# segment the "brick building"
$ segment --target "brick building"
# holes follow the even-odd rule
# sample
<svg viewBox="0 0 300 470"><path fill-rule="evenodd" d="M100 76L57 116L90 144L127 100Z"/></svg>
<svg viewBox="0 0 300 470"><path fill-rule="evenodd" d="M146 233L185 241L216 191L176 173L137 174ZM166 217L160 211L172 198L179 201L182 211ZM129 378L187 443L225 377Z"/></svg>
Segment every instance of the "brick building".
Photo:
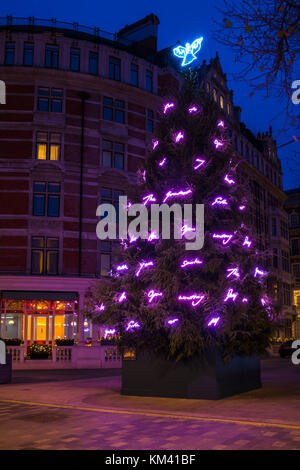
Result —
<svg viewBox="0 0 300 470"><path fill-rule="evenodd" d="M162 103L162 96L179 87L180 76L168 61L166 51L157 52L157 31L159 19L153 14L113 34L72 24L32 19L0 18L0 79L6 83L6 105L0 105L0 168L0 246L1 337L20 337L28 344L36 340L51 343L58 337L76 337L82 345L86 337L92 336L94 345L97 341L97 331L84 319L83 310L85 292L93 280L109 272L113 258L112 243L97 240L95 230L97 221L96 208L100 202L118 203L119 196L128 192L136 180L136 172L142 165L151 139L157 111ZM270 250L271 269L274 274L274 287L285 316L287 331L291 328L292 313L291 308L287 216L282 207L286 197L282 191L281 168L271 130L255 137L240 120L240 108L233 105L233 92L227 89L226 78L217 55L209 64L202 63L200 84L218 104L228 124L234 148L244 159L244 171L251 176L255 200L250 217L259 235L261 246Z"/></svg>
<svg viewBox="0 0 300 470"><path fill-rule="evenodd" d="M290 253L291 259L291 267L293 278L293 303L296 310L295 312L293 328L293 336L299 338L300 338L300 187L298 188L286 191L287 199L285 203L285 208L288 214L289 218Z"/></svg>

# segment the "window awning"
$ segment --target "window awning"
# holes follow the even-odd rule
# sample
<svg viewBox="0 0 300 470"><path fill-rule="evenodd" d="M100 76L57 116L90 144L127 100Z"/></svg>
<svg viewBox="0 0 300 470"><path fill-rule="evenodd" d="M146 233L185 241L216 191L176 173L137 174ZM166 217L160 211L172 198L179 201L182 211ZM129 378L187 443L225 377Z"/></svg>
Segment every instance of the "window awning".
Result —
<svg viewBox="0 0 300 470"><path fill-rule="evenodd" d="M39 291L2 291L0 296L4 299L8 299L29 300L59 300L64 301L77 300L79 295L75 292Z"/></svg>

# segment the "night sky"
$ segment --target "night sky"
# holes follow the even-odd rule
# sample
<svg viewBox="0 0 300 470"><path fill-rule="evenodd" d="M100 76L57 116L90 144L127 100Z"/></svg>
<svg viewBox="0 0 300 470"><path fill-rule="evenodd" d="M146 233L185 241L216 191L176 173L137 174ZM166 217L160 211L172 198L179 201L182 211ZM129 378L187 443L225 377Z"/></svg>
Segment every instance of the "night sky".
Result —
<svg viewBox="0 0 300 470"><path fill-rule="evenodd" d="M55 18L66 21L75 22L89 26L97 26L101 29L110 32L116 32L125 25L138 20L151 13L156 14L160 20L158 39L158 48L161 49L174 44L178 41L184 43L191 42L200 35L204 37L201 50L198 55L200 62L204 59L208 61L218 50L223 71L227 74L229 88L234 89L234 103L242 107L242 114L241 118L254 133L265 131L272 125L273 129L273 135L277 140L278 145L291 141L297 130L290 128L279 134L282 125L282 117L278 116L280 111L279 104L274 98L265 99L263 93L257 94L250 98L249 94L251 90L246 83L240 83L233 80L232 73L239 71L239 65L234 63L234 57L231 51L215 42L212 37L214 22L218 15L213 5L222 5L221 1L215 0L214 4L209 0L183 2L178 0L153 0L147 3L139 0L130 0L124 1L114 0L110 2L106 1L85 0L80 2L61 0L53 0L49 2L37 0L12 0L8 2L3 2L0 11L0 16L10 15L22 17L33 16L41 18ZM284 190L300 186L300 140L278 150L282 162ZM298 171L296 171L297 164L292 161L298 159L299 164ZM300 69L298 76L294 76L293 80L300 79Z"/></svg>

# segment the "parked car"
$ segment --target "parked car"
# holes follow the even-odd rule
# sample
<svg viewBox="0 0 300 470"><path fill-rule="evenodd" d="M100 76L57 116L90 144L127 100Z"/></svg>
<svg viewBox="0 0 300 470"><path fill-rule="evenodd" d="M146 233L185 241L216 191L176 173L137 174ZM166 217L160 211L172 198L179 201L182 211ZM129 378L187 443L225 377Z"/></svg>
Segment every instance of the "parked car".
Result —
<svg viewBox="0 0 300 470"><path fill-rule="evenodd" d="M290 357L293 353L295 350L300 348L300 346L295 347L297 348L292 348L292 343L293 345L294 340L289 340L282 343L279 349L279 354L281 358Z"/></svg>

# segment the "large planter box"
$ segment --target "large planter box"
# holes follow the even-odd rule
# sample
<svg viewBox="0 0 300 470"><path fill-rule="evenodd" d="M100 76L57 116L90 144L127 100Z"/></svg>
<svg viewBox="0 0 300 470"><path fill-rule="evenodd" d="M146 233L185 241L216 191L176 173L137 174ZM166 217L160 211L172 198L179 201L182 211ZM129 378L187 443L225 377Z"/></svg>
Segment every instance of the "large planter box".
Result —
<svg viewBox="0 0 300 470"><path fill-rule="evenodd" d="M0 384L4 384L11 383L12 371L12 358L10 354L6 354L6 364L0 364Z"/></svg>
<svg viewBox="0 0 300 470"><path fill-rule="evenodd" d="M235 356L224 365L219 351L215 347L211 347L200 357L176 363L170 361L149 351L137 351L135 360L123 360L122 367L122 388L121 392L123 395L152 396L197 399L211 399L216 400L249 391L261 387L260 368L260 359L256 357L243 357Z"/></svg>

